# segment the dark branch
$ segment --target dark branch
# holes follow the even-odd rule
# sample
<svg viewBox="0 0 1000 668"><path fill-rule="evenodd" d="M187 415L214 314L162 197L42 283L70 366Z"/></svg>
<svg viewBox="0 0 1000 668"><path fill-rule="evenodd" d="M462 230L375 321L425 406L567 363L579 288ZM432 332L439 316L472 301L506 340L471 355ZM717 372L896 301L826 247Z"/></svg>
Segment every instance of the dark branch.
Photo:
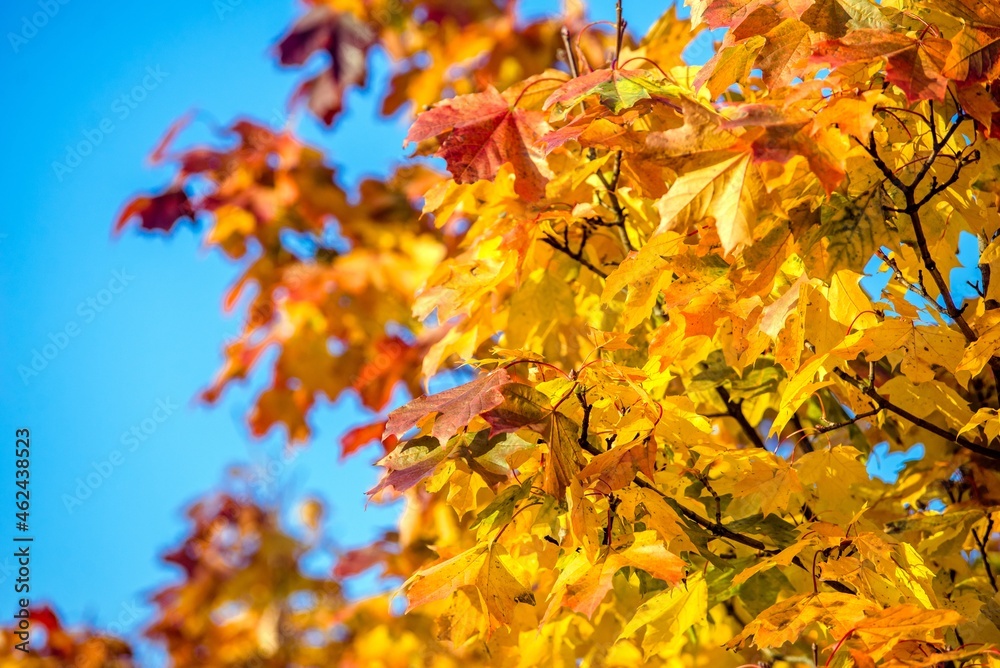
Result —
<svg viewBox="0 0 1000 668"><path fill-rule="evenodd" d="M627 234L626 222L626 214L621 204L616 192L621 173L622 153L619 149L615 154L613 160L612 175L610 180L598 169L597 176L608 194L611 208L615 216L615 221L610 225L618 228L620 237L623 245L627 250L635 250Z"/></svg>
<svg viewBox="0 0 1000 668"><path fill-rule="evenodd" d="M578 441L582 449L596 455L600 452L590 446L589 437L589 429L590 417L593 407L586 399L586 390L580 389L576 392L576 396L583 409L583 417L579 439Z"/></svg>
<svg viewBox="0 0 1000 668"><path fill-rule="evenodd" d="M722 519L721 498L711 485L707 475L701 474L698 479L713 498L715 502L715 522L718 526L722 524Z"/></svg>
<svg viewBox="0 0 1000 668"><path fill-rule="evenodd" d="M848 427L863 419L872 417L882 412L883 407L879 407L866 412L856 414L853 418L840 423L827 425L820 425L815 427L815 432L818 434L828 433L836 430Z"/></svg>
<svg viewBox="0 0 1000 668"><path fill-rule="evenodd" d="M714 522L683 506L651 484L637 477L634 482L639 486L654 492L662 497L668 504L685 517L707 530L717 537L731 540L768 554L776 554L779 550L769 549L765 544L758 540L731 530L720 523Z"/></svg>
<svg viewBox="0 0 1000 668"><path fill-rule="evenodd" d="M738 422L741 428L753 445L762 449L767 450L765 443L757 431L749 422L744 415L739 404L733 402L729 393L723 386L716 388L719 395L725 403L728 414Z"/></svg>
<svg viewBox="0 0 1000 668"><path fill-rule="evenodd" d="M917 416L894 404L877 392L875 388L848 374L840 369L834 369L834 373L846 382L853 385L874 401L879 410L887 410L907 420L925 430L941 437L979 455L995 460L1000 460L1000 450L988 448L968 440Z"/></svg>
<svg viewBox="0 0 1000 668"><path fill-rule="evenodd" d="M943 307L934 299L930 296L922 282L914 283L905 278L895 259L887 255L883 250L879 249L875 253L891 270L895 279L909 290L920 296L931 306L937 311L942 314L947 315Z"/></svg>
<svg viewBox="0 0 1000 668"><path fill-rule="evenodd" d="M866 151L870 156L875 164L886 178L901 191L905 191L909 188L881 158L878 152L873 133L866 145L856 138L855 139Z"/></svg>
<svg viewBox="0 0 1000 668"><path fill-rule="evenodd" d="M987 549L987 544L993 529L994 523L992 517L988 517L987 526L981 538L974 528L972 530L973 537L979 548L986 572L991 585L995 593L1000 591L994 574L988 558Z"/></svg>
<svg viewBox="0 0 1000 668"><path fill-rule="evenodd" d="M943 192L957 181L963 168L979 159L979 151L971 151L967 156L965 150L953 157L956 163L953 172L944 183L939 183L934 178L929 192L918 200L917 189L961 125L968 117L961 111L942 137L938 138L933 111L928 121L931 131L931 153L925 161L911 183L907 184L895 173L879 155L873 134L866 145L855 138L866 151L885 178L899 190L906 205L898 211L906 214L911 220L921 260L937 286L944 304L944 311L955 323L969 342L977 341L978 336L965 319L963 314L964 310L957 307L947 282L939 269L929 247L920 214L920 209L934 197ZM1000 359L992 356L989 362L996 383L1000 388ZM924 288L922 296L927 294Z"/></svg>
<svg viewBox="0 0 1000 668"><path fill-rule="evenodd" d="M573 251L567 244L560 243L557 239L547 235L540 240L543 242L562 252L599 276L603 278L608 278L608 273L596 266L583 256L583 252L584 244L581 244L581 248L577 251Z"/></svg>
<svg viewBox="0 0 1000 668"><path fill-rule="evenodd" d="M615 67L617 67L621 52L626 28L626 23L623 18L623 13L622 0L617 0L616 5L616 42L615 63Z"/></svg>
<svg viewBox="0 0 1000 668"><path fill-rule="evenodd" d="M966 118L964 112L960 112L958 118L949 128L943 137L938 140L934 120L933 107L929 124L932 136L932 153L928 160L926 161L909 187L913 193L927 174L941 151L948 143L960 125Z"/></svg>

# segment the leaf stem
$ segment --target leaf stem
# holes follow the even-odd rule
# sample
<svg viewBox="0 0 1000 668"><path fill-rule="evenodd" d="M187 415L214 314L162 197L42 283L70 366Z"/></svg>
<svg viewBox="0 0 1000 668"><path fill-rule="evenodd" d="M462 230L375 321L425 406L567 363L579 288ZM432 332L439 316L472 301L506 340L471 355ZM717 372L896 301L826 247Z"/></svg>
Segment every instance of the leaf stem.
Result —
<svg viewBox="0 0 1000 668"><path fill-rule="evenodd" d="M796 430L796 433L802 433L803 437L799 445L800 445L803 451L807 453L813 452L815 448L797 412L793 412L791 418L792 423Z"/></svg>

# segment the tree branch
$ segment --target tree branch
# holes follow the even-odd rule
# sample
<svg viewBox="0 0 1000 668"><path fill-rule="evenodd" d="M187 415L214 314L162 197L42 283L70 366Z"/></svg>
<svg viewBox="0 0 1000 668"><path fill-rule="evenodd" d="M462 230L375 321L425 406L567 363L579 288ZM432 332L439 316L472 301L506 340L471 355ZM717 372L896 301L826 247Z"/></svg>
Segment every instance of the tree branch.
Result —
<svg viewBox="0 0 1000 668"><path fill-rule="evenodd" d="M579 74L578 66L574 49L571 40L569 29L565 25L561 29L561 35L565 51L566 58L570 73L573 78L577 78Z"/></svg>
<svg viewBox="0 0 1000 668"><path fill-rule="evenodd" d="M621 172L622 150L615 151L613 162L612 175L610 181L599 169L596 173L598 178L604 186L609 196L611 208L615 215L615 220L612 226L617 227L622 243L627 250L636 250L629 239L625 222L626 218L626 214L617 196L616 191Z"/></svg>
<svg viewBox="0 0 1000 668"><path fill-rule="evenodd" d="M869 143L866 145L856 138L855 139L870 156L875 164L885 177L889 181L901 191L905 191L908 187L888 166L881 158L877 150L877 146L875 142L874 133L869 137Z"/></svg>
<svg viewBox="0 0 1000 668"><path fill-rule="evenodd" d="M616 5L616 44L615 61L614 66L617 68L623 44L623 41L627 24L623 17L623 13L622 0L617 0Z"/></svg>
<svg viewBox="0 0 1000 668"><path fill-rule="evenodd" d="M963 167L980 159L978 151L973 151L967 156L964 150L955 157L956 163L954 170L947 180L940 184L934 179L928 193L918 200L915 192L964 120L968 118L962 110L943 136L938 138L933 107L928 121L931 131L931 154L924 163L911 183L907 184L893 171L879 155L873 133L869 138L867 145L854 138L870 156L878 169L903 195L905 206L897 211L904 213L910 218L914 231L921 260L937 286L944 304L944 311L955 323L969 342L977 341L978 336L965 319L964 310L957 307L950 290L949 286L930 251L920 214L920 208L957 181ZM1000 359L992 356L989 362L995 382L1000 390Z"/></svg>
<svg viewBox="0 0 1000 668"><path fill-rule="evenodd" d="M913 191L905 191L904 196L907 203L907 213L912 223L922 261L938 288L945 305L946 312L956 323L968 341L975 341L978 337L964 318L963 311L956 306L947 283L937 266L936 262L929 248L919 213L919 208L914 199Z"/></svg>
<svg viewBox="0 0 1000 668"><path fill-rule="evenodd" d="M716 388L719 395L725 403L728 414L738 422L742 430L753 444L757 447L762 449L767 450L765 443L755 428L751 425L742 412L740 405L732 401L729 393L724 387L720 386Z"/></svg>
<svg viewBox="0 0 1000 668"><path fill-rule="evenodd" d="M775 554L781 550L769 548L762 542L758 540L731 530L726 527L718 520L721 516L721 509L717 506L717 521L714 522L685 507L650 483L637 476L634 479L634 483L640 487L656 493L678 513L707 530L715 536L728 539L768 554ZM584 449L594 455L602 454L588 442L584 445Z"/></svg>
<svg viewBox="0 0 1000 668"><path fill-rule="evenodd" d="M991 269L990 264L981 262L978 266L981 274L981 293L985 300L985 310L994 310L1000 306L995 300L988 299L989 289L991 281ZM977 236L978 249L980 254L980 258L990 243L990 240L985 232L981 231Z"/></svg>
<svg viewBox="0 0 1000 668"><path fill-rule="evenodd" d="M612 226L620 227L619 232L623 244L627 250L635 250L629 239L625 225L625 213L617 197L616 191L621 172L622 151L618 150L615 154L611 180L609 181L599 169L596 174L610 196L611 207L615 214L616 219ZM569 30L565 26L560 30L566 54L567 63L573 78L577 78L579 74L575 51L573 49ZM618 5L619 17L619 40L623 34L624 28L621 19L621 6L620 1ZM596 150L592 147L588 149L587 156L590 161L596 159Z"/></svg>
<svg viewBox="0 0 1000 668"><path fill-rule="evenodd" d="M972 530L973 537L979 548L981 557L983 561L986 573L994 592L1000 592L997 582L988 558L986 547L993 528L994 522L992 517L988 516L987 526L981 539L974 527Z"/></svg>
<svg viewBox="0 0 1000 668"><path fill-rule="evenodd" d="M682 515L710 532L717 537L728 539L768 554L776 554L779 550L769 548L762 542L758 540L731 530L720 523L712 521L685 507L650 483L637 477L634 482L640 487L652 491L660 496L673 508Z"/></svg>
<svg viewBox="0 0 1000 668"><path fill-rule="evenodd" d="M956 121L949 127L944 136L938 139L935 124L935 115L931 106L931 115L929 121L929 126L931 130L932 140L932 153L908 188L913 193L927 174L941 151L948 143L962 122L967 118L962 110L960 110Z"/></svg>
<svg viewBox="0 0 1000 668"><path fill-rule="evenodd" d="M714 522L683 506L648 482L637 477L634 482L640 487L652 491L660 496L673 508L686 518L697 524L719 538L728 539L760 551L767 556L771 556L780 552L781 550L767 547L763 542L732 530L726 527L719 522ZM822 582L840 593L854 594L855 590L835 580L823 580ZM800 558L797 556L792 559L793 564L808 571L809 570L802 562Z"/></svg>
<svg viewBox="0 0 1000 668"><path fill-rule="evenodd" d="M994 460L1000 460L1000 450L988 448L968 440L917 416L894 404L877 392L875 388L850 375L838 368L833 372L846 382L853 385L874 401L879 410L887 410L907 420L925 430L941 437L981 456Z"/></svg>
<svg viewBox="0 0 1000 668"><path fill-rule="evenodd" d="M945 309L934 299L930 296L922 282L914 283L905 278L895 259L890 257L883 250L879 249L875 253L891 270L895 279L901 284L908 289L921 297L938 312L947 316Z"/></svg>
<svg viewBox="0 0 1000 668"><path fill-rule="evenodd" d="M699 480L713 498L715 503L715 523L718 525L722 525L722 519L721 498L711 485L707 475L703 473L698 476Z"/></svg>
<svg viewBox="0 0 1000 668"><path fill-rule="evenodd" d="M575 394L584 412L579 439L578 440L581 448L596 455L601 453L590 446L589 439L589 428L590 418L593 406L586 401L586 390L578 388Z"/></svg>
<svg viewBox="0 0 1000 668"><path fill-rule="evenodd" d="M827 425L821 425L814 427L817 434L822 434L831 432L840 429L848 427L863 419L874 416L882 412L883 408L879 407L863 413L858 413L852 418L846 421L840 423Z"/></svg>
<svg viewBox="0 0 1000 668"><path fill-rule="evenodd" d="M573 251L569 248L568 243L562 244L553 237L546 235L540 240L543 242L562 252L599 276L606 279L609 274L596 266L583 256L583 251L584 245L583 243L578 251Z"/></svg>

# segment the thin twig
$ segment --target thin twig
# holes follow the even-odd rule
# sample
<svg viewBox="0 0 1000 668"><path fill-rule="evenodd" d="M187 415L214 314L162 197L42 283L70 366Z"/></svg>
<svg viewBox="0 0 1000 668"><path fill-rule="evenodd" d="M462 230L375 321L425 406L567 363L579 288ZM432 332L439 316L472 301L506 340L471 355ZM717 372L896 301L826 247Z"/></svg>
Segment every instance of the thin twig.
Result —
<svg viewBox="0 0 1000 668"><path fill-rule="evenodd" d="M640 478L636 477L634 481L638 486L656 493L673 508L682 515L700 526L719 538L728 539L760 551L765 556L771 556L781 551L780 549L768 548L763 542L732 530L719 522L714 522L683 506L651 484ZM822 582L840 593L855 594L854 590L847 586L835 580L823 580ZM805 570L809 570L797 555L792 560L792 564Z"/></svg>
<svg viewBox="0 0 1000 668"><path fill-rule="evenodd" d="M971 342L975 341L978 337L964 318L963 311L956 306L947 283L939 269L935 260L930 251L924 231L918 208L911 191L903 194L907 200L908 214L912 223L916 237L918 246L923 263L933 279L939 290L948 315L954 320L965 337Z"/></svg>
<svg viewBox="0 0 1000 668"><path fill-rule="evenodd" d="M986 310L993 310L1000 308L1000 304L995 300L991 300L985 295L988 295L992 276L991 266L988 262L984 263L982 261L983 254L991 242L990 238L982 230L977 236L978 247L980 258L979 268L981 276L982 294L985 301L984 305Z"/></svg>
<svg viewBox="0 0 1000 668"><path fill-rule="evenodd" d="M947 315L945 309L934 299L930 296L922 282L914 283L905 278L895 259L887 255L882 249L877 249L876 254L889 268L892 272L895 279L906 288L923 298L930 306L943 315Z"/></svg>
<svg viewBox="0 0 1000 668"><path fill-rule="evenodd" d="M622 0L617 0L616 5L616 38L615 67L617 68L622 48L625 31L626 27L626 23L623 18L623 13Z"/></svg>
<svg viewBox="0 0 1000 668"><path fill-rule="evenodd" d="M578 441L582 449L590 451L589 444L589 429L590 417L593 406L586 401L586 390L579 386L576 392L576 396L583 409L583 417L580 434Z"/></svg>
<svg viewBox="0 0 1000 668"><path fill-rule="evenodd" d="M995 593L1000 591L993 571L988 559L987 549L987 544L992 532L994 522L992 517L988 516L986 529L981 539L974 527L972 530L972 534L979 548L986 572L991 585Z"/></svg>
<svg viewBox="0 0 1000 668"><path fill-rule="evenodd" d="M568 27L564 26L561 29L561 35L563 42L567 63L572 77L577 78L579 74L575 51L571 41L571 36Z"/></svg>
<svg viewBox="0 0 1000 668"><path fill-rule="evenodd" d="M940 138L937 133L932 106L929 121L931 132L931 154L908 185L886 164L879 154L874 135L871 135L867 144L855 139L871 157L875 165L882 173L902 194L906 206L896 211L904 213L910 218L922 262L937 286L944 304L944 311L955 323L969 343L976 341L979 337L964 318L964 308L957 307L949 287L930 250L920 215L920 209L934 197L943 192L957 180L963 167L979 160L979 152L975 150L965 156L965 149L956 156L956 166L946 182L939 183L934 178L929 192L918 200L916 191L961 124L968 118L961 110L956 120ZM1000 359L991 356L989 363L996 383L1000 388Z"/></svg>
<svg viewBox="0 0 1000 668"><path fill-rule="evenodd" d="M707 475L703 473L697 477L707 491L711 494L715 502L715 520L716 524L721 525L722 521L721 498L711 485Z"/></svg>
<svg viewBox="0 0 1000 668"><path fill-rule="evenodd" d="M852 418L846 421L840 423L827 425L820 425L813 428L817 434L825 434L840 429L848 427L863 419L875 416L882 412L883 407L878 407L869 411L857 414Z"/></svg>

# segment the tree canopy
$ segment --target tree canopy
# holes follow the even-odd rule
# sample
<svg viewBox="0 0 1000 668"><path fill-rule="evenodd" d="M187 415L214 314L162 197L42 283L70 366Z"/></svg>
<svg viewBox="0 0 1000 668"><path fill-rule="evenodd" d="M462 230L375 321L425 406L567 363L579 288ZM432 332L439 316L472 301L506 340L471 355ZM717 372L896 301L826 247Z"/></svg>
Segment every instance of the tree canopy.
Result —
<svg viewBox="0 0 1000 668"><path fill-rule="evenodd" d="M267 379L247 418L254 434L286 433L290 447L307 447L316 402L356 395L374 417L341 440L343 457L381 447L383 474L370 499L406 501L397 529L365 547L339 554L329 579L304 575L299 558L323 540L293 538L250 496L211 494L190 511L191 535L166 559L182 567L177 584L156 594L157 615L147 634L166 648L174 666L860 666L1000 666L1000 594L995 520L1000 502L1000 281L990 280L999 261L1000 9L993 1L954 0L690 0L690 19L671 8L640 38L608 6L589 24L580 1L568 0L560 17L526 22L508 0L315 0L276 46L282 65L324 64L291 95L337 133L348 90L366 85L371 55L387 55L393 76L382 96L382 115L412 114L407 157L389 177L343 186L333 157L284 129L240 120L215 145L175 148L188 118L172 127L152 158L177 167L170 185L128 203L115 227L167 232L191 222L243 271L224 305L247 304L246 325L203 398L209 402L268 362ZM64 630L49 610L50 643L29 665L122 665L128 650L101 634ZM343 594L342 582L374 568L389 592L357 600ZM684 49L703 30L719 30L714 55L704 65L684 62ZM897 474L874 476L880 455L910 453ZM399 387L413 398L400 407L391 402ZM304 516L314 526L321 507L312 503Z"/></svg>

